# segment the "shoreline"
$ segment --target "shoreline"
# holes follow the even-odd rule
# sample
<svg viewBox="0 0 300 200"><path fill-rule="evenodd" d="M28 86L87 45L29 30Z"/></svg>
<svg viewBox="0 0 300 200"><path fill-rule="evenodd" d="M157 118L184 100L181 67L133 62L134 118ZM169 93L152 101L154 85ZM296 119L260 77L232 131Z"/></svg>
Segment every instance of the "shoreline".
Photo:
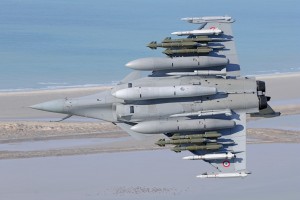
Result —
<svg viewBox="0 0 300 200"><path fill-rule="evenodd" d="M25 89L27 88L22 89L11 89L12 91L8 91L4 91L0 90L0 96L3 95L10 94L8 95L21 94L25 94L32 93L34 94L39 93L60 92L70 92L83 91L87 91L102 90L111 88L115 85L113 84L98 84L100 85L95 84L95 86L85 86L79 87L75 85L74 86L70 86L54 88L49 88ZM283 78L300 77L300 71L296 71L298 72L292 72L276 73L268 74L250 75L246 75L243 77L254 77L258 80L263 79L272 79ZM17 90L16 92L12 90ZM6 89L9 90L11 90L10 89Z"/></svg>

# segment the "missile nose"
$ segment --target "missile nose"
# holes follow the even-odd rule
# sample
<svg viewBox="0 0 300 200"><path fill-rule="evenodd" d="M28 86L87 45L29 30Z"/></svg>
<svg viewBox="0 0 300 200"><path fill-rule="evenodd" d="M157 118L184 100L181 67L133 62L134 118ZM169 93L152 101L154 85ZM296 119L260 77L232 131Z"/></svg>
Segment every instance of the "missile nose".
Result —
<svg viewBox="0 0 300 200"><path fill-rule="evenodd" d="M64 111L65 100L63 99L59 99L61 100L55 100L42 103L30 106L29 106L30 108L49 112L63 113Z"/></svg>

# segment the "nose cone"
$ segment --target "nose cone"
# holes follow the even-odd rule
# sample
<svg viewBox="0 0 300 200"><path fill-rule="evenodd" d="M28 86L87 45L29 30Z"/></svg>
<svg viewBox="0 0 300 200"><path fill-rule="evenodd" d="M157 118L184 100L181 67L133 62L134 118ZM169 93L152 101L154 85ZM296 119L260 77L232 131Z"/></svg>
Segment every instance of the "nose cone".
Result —
<svg viewBox="0 0 300 200"><path fill-rule="evenodd" d="M34 109L41 110L49 112L62 113L64 113L64 109L65 101L64 99L58 99L60 100L55 100L42 103L30 106L30 108Z"/></svg>
<svg viewBox="0 0 300 200"><path fill-rule="evenodd" d="M140 68L140 64L139 60L134 60L132 61L127 63L125 66L129 68L139 70Z"/></svg>
<svg viewBox="0 0 300 200"><path fill-rule="evenodd" d="M142 125L138 124L136 125L135 125L130 128L131 130L136 132L143 133L144 127Z"/></svg>
<svg viewBox="0 0 300 200"><path fill-rule="evenodd" d="M139 70L145 70L143 71L151 70L153 69L154 63L153 58L142 58L140 59L134 60L130 62L128 62L125 66L132 69Z"/></svg>

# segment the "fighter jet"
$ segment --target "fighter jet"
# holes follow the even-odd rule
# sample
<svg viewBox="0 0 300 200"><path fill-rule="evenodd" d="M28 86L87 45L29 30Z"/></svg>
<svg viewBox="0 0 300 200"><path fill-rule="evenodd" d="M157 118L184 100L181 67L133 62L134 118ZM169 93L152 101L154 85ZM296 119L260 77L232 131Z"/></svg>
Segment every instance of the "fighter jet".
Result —
<svg viewBox="0 0 300 200"><path fill-rule="evenodd" d="M188 35L187 38L176 39L166 38L159 46L170 48L169 51L181 51L185 52L171 54L167 57L152 57L136 59L127 63L126 67L135 70L116 85L106 90L96 94L77 98L69 98L51 101L31 106L31 108L45 111L67 114L66 118L74 115L104 120L113 123L136 138L141 138L146 135L160 135L164 137L155 143L160 146L171 146L170 149L175 152L189 151L192 155L183 157L184 160L201 160L210 164L215 168L214 172L206 172L196 177L203 178L214 178L245 177L250 173L246 167L246 113L256 117L274 117L280 115L267 104L271 97L265 96L266 88L265 83L252 77L241 77L240 68L236 52L234 39L231 26L234 21L231 17L215 16L213 17L186 18L182 19L193 24L202 24L197 32L203 34L210 30L205 36L197 36L192 32L180 35ZM218 45L225 48L212 49L204 54L196 51L198 47L209 42L209 45ZM149 71L149 75L142 77L140 71ZM222 30L215 34L211 34L217 30Z"/></svg>

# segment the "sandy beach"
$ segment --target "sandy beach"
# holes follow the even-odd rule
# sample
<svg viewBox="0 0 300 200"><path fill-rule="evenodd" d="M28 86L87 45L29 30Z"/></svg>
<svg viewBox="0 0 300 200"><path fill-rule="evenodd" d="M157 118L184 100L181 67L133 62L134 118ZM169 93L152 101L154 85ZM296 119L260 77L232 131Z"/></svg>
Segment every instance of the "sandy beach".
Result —
<svg viewBox="0 0 300 200"><path fill-rule="evenodd" d="M64 115L39 111L28 108L28 106L46 101L68 97L77 97L92 94L110 87L92 87L90 88L79 88L52 90L48 90L21 92L12 92L0 93L0 144L6 144L25 143L35 141L67 141L71 139L102 138L123 138L122 140L99 145L84 145L55 148L29 151L9 151L1 150L0 159L16 158L37 157L100 153L107 152L133 151L142 150L152 150L163 149L154 145L154 141L159 138L155 137L144 141L137 141L128 136L127 134L111 123L83 118L75 117L62 122L49 122L61 119ZM282 112L282 116L295 115L300 114L300 92L294 89L300 82L300 73L290 73L286 74L280 74L260 76L256 79L266 81L267 89L267 95L272 97L270 104L278 111ZM279 143L296 143L300 142L300 131L295 130L279 129L275 129L270 126L265 128L248 128L248 135L249 143L268 143L272 142ZM252 117L247 120L254 120Z"/></svg>

